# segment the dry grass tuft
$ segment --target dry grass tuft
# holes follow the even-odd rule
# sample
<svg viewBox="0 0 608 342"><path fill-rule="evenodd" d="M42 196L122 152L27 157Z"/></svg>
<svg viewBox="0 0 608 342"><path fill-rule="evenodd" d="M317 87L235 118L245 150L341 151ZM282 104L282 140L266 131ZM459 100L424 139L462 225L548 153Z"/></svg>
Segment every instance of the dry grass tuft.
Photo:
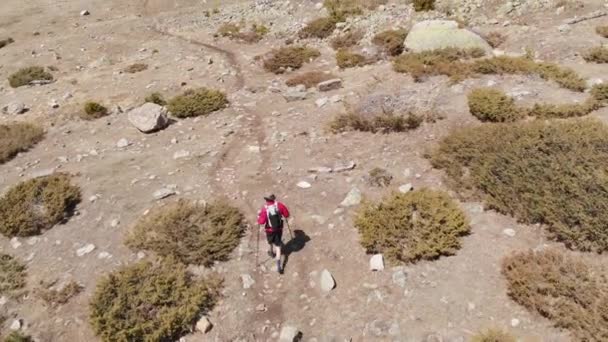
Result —
<svg viewBox="0 0 608 342"><path fill-rule="evenodd" d="M127 239L126 245L135 250L151 250L163 257L171 256L186 264L192 264L210 266L215 262L228 260L233 250L238 246L240 239L244 232L244 225L243 216L238 209L222 202L211 204L206 206L193 204L183 200L163 208L158 209L157 213L144 217L134 228Z"/></svg>
<svg viewBox="0 0 608 342"><path fill-rule="evenodd" d="M462 236L468 234L470 227L464 214L446 193L425 189L405 193L393 193L378 203L365 202L359 209L355 221L355 225L359 231L361 243L368 253L383 253L385 258L394 264L413 263L419 260L431 260L447 255L454 255L461 245L460 240Z"/></svg>
<svg viewBox="0 0 608 342"><path fill-rule="evenodd" d="M25 152L39 142L44 138L44 133L43 129L35 125L27 123L10 123L6 124L0 124L0 164L8 161L21 152Z"/></svg>
<svg viewBox="0 0 608 342"><path fill-rule="evenodd" d="M0 48L2 48L12 43L14 43L14 41L11 37L4 39L0 40Z"/></svg>
<svg viewBox="0 0 608 342"><path fill-rule="evenodd" d="M527 111L527 115L545 119L556 118L564 118L579 117L587 115L594 111L603 107L602 103L592 98L590 98L582 103L566 104L561 104L557 105L551 104L535 104L532 108Z"/></svg>
<svg viewBox="0 0 608 342"><path fill-rule="evenodd" d="M9 76L8 80L11 87L15 88L27 85L34 81L53 81L53 76L49 73L44 70L44 68L37 66L33 66L31 67L23 68Z"/></svg>
<svg viewBox="0 0 608 342"><path fill-rule="evenodd" d="M329 73L318 71L312 71L297 75L291 78L286 81L286 85L290 87L296 86L302 84L306 86L306 88L311 88L316 86L320 83L331 79L335 79L336 77Z"/></svg>
<svg viewBox="0 0 608 342"><path fill-rule="evenodd" d="M507 215L513 215L522 222L545 224L552 237L574 249L601 252L608 250L608 212L603 209L604 203L608 203L608 192L604 191L608 174L604 167L608 162L608 127L593 119L563 121L540 121L500 124L488 124L478 127L467 128L453 133L441 142L439 147L431 156L432 164L446 172L453 187L466 199L480 197L488 207Z"/></svg>
<svg viewBox="0 0 608 342"><path fill-rule="evenodd" d="M370 169L367 179L370 186L377 187L387 187L392 183L393 177L387 170L377 167L371 170Z"/></svg>
<svg viewBox="0 0 608 342"><path fill-rule="evenodd" d="M336 53L336 61L338 66L342 69L357 67L360 67L366 65L371 64L375 61L369 59L362 55L357 53L352 52L346 49L339 49Z"/></svg>
<svg viewBox="0 0 608 342"><path fill-rule="evenodd" d="M320 52L318 50L304 46L289 46L287 47L283 47L277 50L273 50L268 58L264 60L264 68L268 71L277 74L281 74L285 72L289 69L294 70L300 69L304 64L320 56Z"/></svg>
<svg viewBox="0 0 608 342"><path fill-rule="evenodd" d="M399 115L391 113L385 113L370 117L366 117L360 114L352 112L349 112L344 114L340 114L333 119L329 125L329 130L334 133L339 133L349 131L358 131L376 133L383 133L402 132L418 128L424 121L424 117L411 113L404 115Z"/></svg>
<svg viewBox="0 0 608 342"><path fill-rule="evenodd" d="M430 11L435 9L435 0L413 0L414 9L418 12L423 11Z"/></svg>
<svg viewBox="0 0 608 342"><path fill-rule="evenodd" d="M60 305L66 304L70 299L78 295L85 288L73 280L63 286L59 289L55 289L49 288L55 284L49 284L40 288L36 290L36 295L45 302L48 306L52 307L56 307Z"/></svg>
<svg viewBox="0 0 608 342"><path fill-rule="evenodd" d="M577 341L608 341L608 284L605 270L592 266L581 258L558 250L549 249L537 252L531 251L515 254L506 258L503 262L502 270L508 284L508 295L517 303L551 320L556 327L569 330Z"/></svg>
<svg viewBox="0 0 608 342"><path fill-rule="evenodd" d="M204 88L200 88L195 90L187 90L181 95L175 97L169 101L167 107L171 114L179 118L184 118L201 116L205 116L213 112L226 108L229 103L225 94L218 90Z"/></svg>
<svg viewBox="0 0 608 342"><path fill-rule="evenodd" d="M246 43L255 43L260 41L268 34L270 30L264 25L252 24L250 30L242 33L242 26L232 23L226 23L219 26L216 36L227 37L231 39L238 40L242 41Z"/></svg>
<svg viewBox="0 0 608 342"><path fill-rule="evenodd" d="M583 54L584 61L602 64L604 63L608 63L608 48L604 46L599 46L601 47L596 47L592 48Z"/></svg>
<svg viewBox="0 0 608 342"><path fill-rule="evenodd" d="M83 110L80 114L80 118L84 120L93 120L101 118L109 115L108 109L102 105L96 102L89 101L85 103Z"/></svg>
<svg viewBox="0 0 608 342"><path fill-rule="evenodd" d="M0 253L0 295L6 295L11 293L14 291L22 289L26 284L26 267L11 256L7 254Z"/></svg>
<svg viewBox="0 0 608 342"><path fill-rule="evenodd" d="M594 86L593 86L591 90L591 95L595 100L600 102L605 105L608 100L608 84L599 84Z"/></svg>
<svg viewBox="0 0 608 342"><path fill-rule="evenodd" d="M497 31L492 31L487 34L483 35L483 37L488 43L492 48L496 48L500 46L505 42L507 38L501 33Z"/></svg>
<svg viewBox="0 0 608 342"><path fill-rule="evenodd" d="M410 74L417 83L430 76L445 75L449 77L454 81L460 81L470 76L472 72L470 66L462 61L463 60L482 57L485 53L482 49L468 49L464 50L452 48L443 49L418 53L408 53L397 57L393 62L393 67L395 71Z"/></svg>
<svg viewBox="0 0 608 342"><path fill-rule="evenodd" d="M390 56L397 56L403 53L404 49L404 42L407 36L408 31L404 29L397 30L389 30L381 32L375 35L372 41L374 44L382 48L384 52Z"/></svg>
<svg viewBox="0 0 608 342"><path fill-rule="evenodd" d="M345 48L349 48L357 45L364 36L364 32L361 30L353 30L336 37L331 41L331 45L333 49L337 50Z"/></svg>
<svg viewBox="0 0 608 342"><path fill-rule="evenodd" d="M312 38L316 38L323 39L331 36L336 27L337 23L334 18L330 17L321 17L323 18L318 18L308 23L303 29L299 31L298 35L300 39Z"/></svg>
<svg viewBox="0 0 608 342"><path fill-rule="evenodd" d="M154 92L145 97L145 102L149 103L153 103L161 106L165 106L167 103L168 102L164 99L163 95L158 92Z"/></svg>
<svg viewBox="0 0 608 342"><path fill-rule="evenodd" d="M65 174L53 174L53 175L32 179L22 182L11 188L6 193L0 200L0 233L8 237L21 236L23 237L37 235L70 217L74 208L80 200L80 192L79 188L70 184L70 177Z"/></svg>
<svg viewBox="0 0 608 342"><path fill-rule="evenodd" d="M596 30L596 33L605 38L608 38L608 26L597 26L595 30Z"/></svg>
<svg viewBox="0 0 608 342"><path fill-rule="evenodd" d="M217 301L221 287L221 280L212 278L197 280L187 271L186 266L167 258L159 263L142 262L129 266L125 266L103 278L99 283L90 303L90 321L94 331L103 341L176 341L182 336L189 333L198 318L210 311Z"/></svg>
<svg viewBox="0 0 608 342"><path fill-rule="evenodd" d="M471 114L483 122L511 122L519 120L525 117L525 113L516 106L514 99L506 95L502 91L492 88L476 88L468 96L468 103Z"/></svg>
<svg viewBox="0 0 608 342"><path fill-rule="evenodd" d="M517 339L511 334L500 329L489 329L478 333L472 337L471 342L517 342Z"/></svg>
<svg viewBox="0 0 608 342"><path fill-rule="evenodd" d="M4 342L34 342L34 338L33 340L29 335L26 335L21 332L17 331L12 331L4 340Z"/></svg>
<svg viewBox="0 0 608 342"><path fill-rule="evenodd" d="M134 64L133 64L124 69L123 72L127 73L131 73L131 74L144 71L148 69L148 65L144 63L136 63Z"/></svg>

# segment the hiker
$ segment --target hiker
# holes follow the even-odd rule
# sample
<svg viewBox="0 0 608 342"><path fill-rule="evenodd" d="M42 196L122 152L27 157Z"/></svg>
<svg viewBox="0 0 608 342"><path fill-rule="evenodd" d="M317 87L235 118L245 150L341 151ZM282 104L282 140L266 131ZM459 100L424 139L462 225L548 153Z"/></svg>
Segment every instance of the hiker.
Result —
<svg viewBox="0 0 608 342"><path fill-rule="evenodd" d="M269 249L268 253L271 258L276 258L277 270L280 274L283 272L281 264L281 251L282 245L283 219L288 219L290 216L288 209L284 204L276 201L276 195L272 194L264 197L266 203L261 210L258 217L258 223L261 229L265 229L267 240L269 245Z"/></svg>

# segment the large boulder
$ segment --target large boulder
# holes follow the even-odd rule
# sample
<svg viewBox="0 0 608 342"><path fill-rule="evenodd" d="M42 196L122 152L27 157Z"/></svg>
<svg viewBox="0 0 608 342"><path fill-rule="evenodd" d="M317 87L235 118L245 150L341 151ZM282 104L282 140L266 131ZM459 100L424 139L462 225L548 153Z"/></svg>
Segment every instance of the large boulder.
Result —
<svg viewBox="0 0 608 342"><path fill-rule="evenodd" d="M129 121L139 130L144 133L149 133L160 130L166 127L168 123L167 110L163 107L153 103L145 103L145 104L130 111L128 115Z"/></svg>
<svg viewBox="0 0 608 342"><path fill-rule="evenodd" d="M419 52L452 47L461 49L474 48L478 48L482 49L488 53L491 53L492 49L490 45L481 37L477 34L465 28L460 28L458 23L454 21L442 20L430 20L420 22L414 25L407 36L405 42L405 47L409 50L415 52Z"/></svg>

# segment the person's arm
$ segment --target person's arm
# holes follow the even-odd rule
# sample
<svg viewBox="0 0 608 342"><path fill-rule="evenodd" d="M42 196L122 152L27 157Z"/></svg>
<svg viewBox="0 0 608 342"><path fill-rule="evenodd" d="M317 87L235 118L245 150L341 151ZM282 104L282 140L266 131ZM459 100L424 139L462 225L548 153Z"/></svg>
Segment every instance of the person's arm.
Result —
<svg viewBox="0 0 608 342"><path fill-rule="evenodd" d="M262 208L259 213L258 215L258 219L257 221L261 228L265 228L267 220L267 216L265 208Z"/></svg>
<svg viewBox="0 0 608 342"><path fill-rule="evenodd" d="M279 210L282 216L286 219L290 217L290 213L288 209L284 204L280 203L279 202L278 208L279 206Z"/></svg>

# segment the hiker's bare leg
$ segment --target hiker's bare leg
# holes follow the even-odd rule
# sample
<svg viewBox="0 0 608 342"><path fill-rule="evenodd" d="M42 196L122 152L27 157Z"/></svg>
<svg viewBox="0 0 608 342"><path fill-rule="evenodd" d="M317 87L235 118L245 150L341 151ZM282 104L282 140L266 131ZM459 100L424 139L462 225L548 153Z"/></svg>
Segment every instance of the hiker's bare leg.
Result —
<svg viewBox="0 0 608 342"><path fill-rule="evenodd" d="M281 246L274 246L276 256L276 260L279 261L281 260Z"/></svg>

